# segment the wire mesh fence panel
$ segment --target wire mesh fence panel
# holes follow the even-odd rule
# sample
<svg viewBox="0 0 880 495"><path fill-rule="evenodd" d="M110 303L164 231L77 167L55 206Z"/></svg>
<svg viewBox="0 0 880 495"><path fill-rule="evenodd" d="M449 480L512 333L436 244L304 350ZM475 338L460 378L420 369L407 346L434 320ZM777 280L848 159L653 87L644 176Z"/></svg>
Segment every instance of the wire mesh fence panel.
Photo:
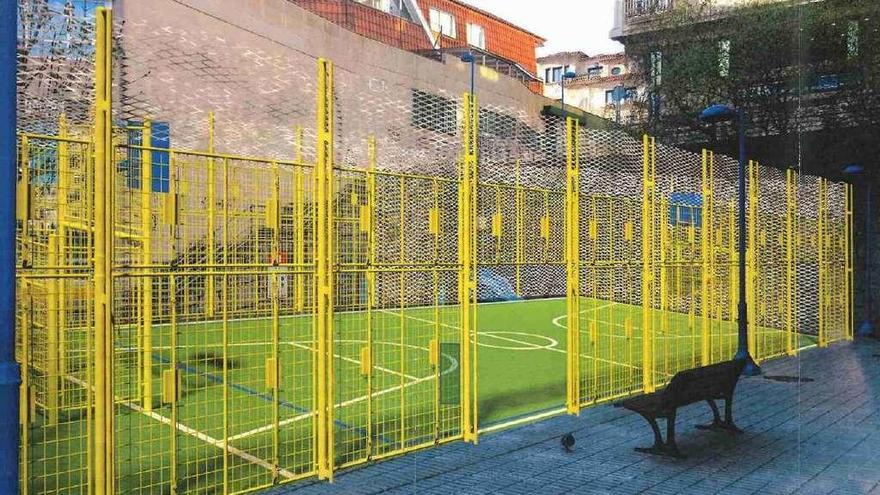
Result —
<svg viewBox="0 0 880 495"><path fill-rule="evenodd" d="M820 332L819 317L820 265L820 237L819 232L820 226L819 217L820 179L814 176L798 175L797 208L797 227L798 233L797 254L797 277L798 289L796 298L797 304L797 324L799 333L812 336L818 339Z"/></svg>
<svg viewBox="0 0 880 495"><path fill-rule="evenodd" d="M750 349L759 360L794 352L812 339L825 344L852 337L852 197L848 186L759 166L749 167L746 279L738 279L737 162L707 151L701 156L617 131L580 129L580 122L494 105L478 105L473 95L457 96L373 78L294 49L245 32L217 38L226 25L169 1L165 19L137 15L142 4L128 4L115 26L95 2L20 1L20 142L18 158L16 356L22 365L22 484L24 493L243 493L307 477L332 478L334 470L458 439L476 441L479 417L497 421L566 402L569 410L660 387L678 371L731 358L736 350L740 282L748 289Z"/></svg>
<svg viewBox="0 0 880 495"><path fill-rule="evenodd" d="M788 229L792 226L789 212L791 175L785 171L761 166L752 161L749 171L749 188L748 231L750 278L748 282L751 293L749 303L750 313L748 317L752 352L755 359L759 361L793 352L796 347L792 318L794 290L793 263L793 246L789 246L792 236Z"/></svg>
<svg viewBox="0 0 880 495"><path fill-rule="evenodd" d="M833 183L825 179L820 179L820 251L820 344L825 345L849 338L852 330L850 313L851 307L849 301L850 286L849 263L848 257L849 249L849 228L848 223L849 201L849 187L842 183Z"/></svg>
<svg viewBox="0 0 880 495"><path fill-rule="evenodd" d="M641 295L642 248L641 243L643 149L640 142L619 132L581 130L579 140L579 291L579 346L581 402L587 404L608 400L642 390L644 376Z"/></svg>
<svg viewBox="0 0 880 495"><path fill-rule="evenodd" d="M461 317L459 278L460 257L459 242L460 189L459 162L462 151L461 97L383 84L364 85L361 75L339 67L334 74L335 133L337 158L333 190L334 255L336 264L333 327L334 393L334 465L341 468L462 437L461 348Z"/></svg>
<svg viewBox="0 0 880 495"><path fill-rule="evenodd" d="M480 386L481 426L502 422L512 416L562 406L565 399L565 350L558 347L557 333L566 327L563 301L566 293L565 258L566 248L565 137L563 120L554 116L530 117L519 109L489 104L479 108L479 157L476 205L476 259L478 276L477 299L484 303L479 310L480 367L478 373L484 386ZM529 350L543 355L530 364L524 360L502 365L512 349ZM512 402L508 396L515 384L520 384L521 394L532 394L533 399L523 397L522 404L508 409L500 406ZM537 305L558 310L543 322L533 314ZM508 322L497 321L496 312L499 306L509 318ZM552 324L552 329L545 333L538 324Z"/></svg>
<svg viewBox="0 0 880 495"><path fill-rule="evenodd" d="M17 332L16 355L22 367L22 460L23 492L46 493L63 493L88 489L89 445L90 436L88 418L90 414L92 362L90 349L93 329L91 299L92 286L91 225L88 212L93 200L89 183L91 179L91 147L88 142L68 137L63 117L58 125L61 137L22 135L19 144L17 207L18 229L16 233L18 264L16 319Z"/></svg>

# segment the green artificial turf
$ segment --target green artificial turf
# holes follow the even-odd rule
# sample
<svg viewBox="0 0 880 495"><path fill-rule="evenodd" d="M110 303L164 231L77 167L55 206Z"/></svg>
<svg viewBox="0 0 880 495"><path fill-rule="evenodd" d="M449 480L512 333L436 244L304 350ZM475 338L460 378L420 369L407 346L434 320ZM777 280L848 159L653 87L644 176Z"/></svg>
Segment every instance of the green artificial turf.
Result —
<svg viewBox="0 0 880 495"><path fill-rule="evenodd" d="M313 469L315 401L313 367L316 354L313 322L310 316L281 316L276 330L270 318L190 323L153 325L151 362L152 412L143 410L143 341L136 328L117 328L114 370L117 487L130 493L165 493L174 479L180 492L201 492L224 482L224 468L232 491L248 489L309 473ZM457 306L373 311L337 313L334 320L334 431L336 464L344 465L460 436L459 388L461 349ZM479 304L477 311L478 332L477 383L480 427L565 405L566 344L565 299L538 300ZM642 352L641 307L586 299L581 302L581 402L587 403L638 390L642 382ZM86 408L68 407L57 425L49 425L40 414L31 428L30 483L35 492L65 491L85 483ZM676 370L694 365L699 347L692 316L669 312L666 325L655 324L655 364L658 382ZM69 404L84 403L88 372L80 365L78 374L64 379ZM720 353L735 350L736 326L728 321L713 324ZM175 364L181 382L176 406L163 401L163 377ZM280 370L278 391L267 385L267 368L275 357ZM373 350L372 373L362 374L361 352L370 342ZM778 330L760 329L761 338L777 347L782 340ZM428 350L435 340L440 350L439 366L431 365ZM230 452L224 457L224 438L229 438ZM811 337L801 336L801 345L812 343Z"/></svg>

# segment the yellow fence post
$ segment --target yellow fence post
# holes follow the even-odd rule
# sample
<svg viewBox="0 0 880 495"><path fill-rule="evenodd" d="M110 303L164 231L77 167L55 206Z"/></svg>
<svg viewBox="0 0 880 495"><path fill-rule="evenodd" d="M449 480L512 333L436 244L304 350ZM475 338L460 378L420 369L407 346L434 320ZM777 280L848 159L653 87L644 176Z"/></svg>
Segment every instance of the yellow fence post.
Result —
<svg viewBox="0 0 880 495"><path fill-rule="evenodd" d="M147 120L143 122L142 139L140 180L141 190L140 198L141 232L142 247L141 252L143 266L148 267L152 264L152 155L151 145L152 141L152 124ZM143 373L143 395L142 406L147 413L152 412L152 335L153 303L152 278L146 275L142 280L142 296L141 309L143 318L142 327L143 349L142 353Z"/></svg>
<svg viewBox="0 0 880 495"><path fill-rule="evenodd" d="M295 136L295 166L294 170L295 208L294 218L295 230L294 262L299 272L305 263L305 191L303 173L303 127L296 127ZM295 310L299 313L304 312L306 295L305 284L305 276L298 272L295 278Z"/></svg>
<svg viewBox="0 0 880 495"><path fill-rule="evenodd" d="M112 360L112 322L111 315L113 235L112 199L113 179L116 175L113 165L111 97L112 93L112 14L110 9L99 7L96 11L95 84L95 125L94 129L95 163L95 247L94 268L95 298L95 420L94 451L95 494L101 495L114 493L113 472L114 448L113 437Z"/></svg>
<svg viewBox="0 0 880 495"><path fill-rule="evenodd" d="M642 288L641 300L642 304L643 348L643 385L645 393L651 393L655 390L654 377L653 336L654 271L653 259L654 233L654 204L655 154L654 138L643 135L643 177L642 220Z"/></svg>
<svg viewBox="0 0 880 495"><path fill-rule="evenodd" d="M223 384L229 383L229 369L227 357L229 356L229 329L230 317L229 276L228 272L230 261L229 251L230 241L229 235L230 227L230 215L229 208L231 197L230 167L228 158L223 158L222 163L223 192L222 207L222 264L224 272L222 277L221 294L222 327L221 334L224 361L222 371ZM223 487L224 493L228 493L230 468L229 451L230 425L229 424L230 394L228 385L222 388L223 402L222 407L224 447L222 456L223 476Z"/></svg>
<svg viewBox="0 0 880 495"><path fill-rule="evenodd" d="M818 346L825 347L828 343L825 321L825 304L827 287L826 282L825 251L826 219L827 200L825 180L820 178L818 190L818 240L817 238L818 259Z"/></svg>
<svg viewBox="0 0 880 495"><path fill-rule="evenodd" d="M565 232L566 244L567 321L567 382L568 386L567 397L567 410L569 414L578 414L580 410L580 341L579 337L580 329L579 319L580 313L580 285L579 260L580 256L579 241L580 204L579 187L579 121L568 116L566 120L566 220Z"/></svg>
<svg viewBox="0 0 880 495"><path fill-rule="evenodd" d="M46 386L45 407L47 415L47 424L57 426L59 414L59 353L59 322L58 317L59 307L58 300L59 280L55 278L46 281L48 287L46 324L47 328L45 375L46 375ZM59 245L59 234L50 234L48 240L48 251L47 262L53 273L60 274L58 255Z"/></svg>
<svg viewBox="0 0 880 495"><path fill-rule="evenodd" d="M714 257L714 251L711 239L713 232L711 221L712 187L709 171L710 163L708 150L702 149L702 206L700 230L702 271L701 298L701 365L706 367L711 361L711 325L712 305L710 287L713 276L710 270L710 259Z"/></svg>
<svg viewBox="0 0 880 495"><path fill-rule="evenodd" d="M319 478L332 480L334 464L333 416L334 412L333 391L334 380L332 363L333 347L333 230L332 222L333 192L334 140L333 63L324 59L318 59L317 123L317 162L315 170L316 216L316 269L317 299L315 320L317 341L317 419L318 423L317 458Z"/></svg>
<svg viewBox="0 0 880 495"><path fill-rule="evenodd" d="M217 262L216 257L216 206L217 202L216 195L216 164L214 155L216 151L215 136L215 116L213 112L208 113L208 150L209 156L207 162L207 208L208 222L207 237L207 263L209 271L215 271ZM206 316L212 319L215 315L215 300L216 296L215 277L212 275L207 277L205 290L206 294L205 300Z"/></svg>
<svg viewBox="0 0 880 495"><path fill-rule="evenodd" d="M67 229L65 225L69 218L69 196L72 189L70 146L66 140L69 135L69 129L65 114L63 112L59 119L59 128L58 159L57 231L58 235L58 264L62 267L69 266ZM68 306L66 292L69 288L67 282L63 277L59 277L56 283L58 298L58 311L57 315L59 334L58 350L59 388L64 391L66 384L61 378L67 371L67 310ZM58 273L62 273L63 267Z"/></svg>
<svg viewBox="0 0 880 495"><path fill-rule="evenodd" d="M375 176L377 161L375 136L370 135L368 141L367 201L365 225L361 226L366 230L368 254L368 267L366 275L367 291L367 340L366 345L367 361L370 365L366 376L367 382L366 405L367 413L366 457L370 458L373 454L373 387L373 364L374 344L374 325L373 311L376 305L376 274L375 270L376 258L375 222L376 210L376 183Z"/></svg>
<svg viewBox="0 0 880 495"><path fill-rule="evenodd" d="M796 271L795 258L795 244L796 186L796 174L794 170L789 168L786 172L786 240L785 244L786 252L786 349L787 355L795 355L797 347L795 341L796 335L794 297Z"/></svg>
<svg viewBox="0 0 880 495"><path fill-rule="evenodd" d="M515 293L517 297L522 297L522 267L525 262L524 251L524 211L525 193L521 181L521 161L517 159L515 165L515 201L516 215L515 238Z"/></svg>
<svg viewBox="0 0 880 495"><path fill-rule="evenodd" d="M461 362L462 432L464 440L474 443L478 442L477 421L478 414L476 395L476 348L477 344L476 319L474 300L476 296L476 257L475 248L476 228L475 224L478 150L478 107L476 96L467 92L464 96L463 157L459 188L459 261L460 265L459 282Z"/></svg>
<svg viewBox="0 0 880 495"><path fill-rule="evenodd" d="M476 288L475 277L475 243L476 228L475 224L477 179L476 175L478 146L478 127L477 116L478 110L476 96L468 93L465 97L465 118L463 138L464 150L463 168L461 175L459 211L460 216L459 225L459 247L461 266L459 285L461 309L460 317L461 321L462 395L462 429L465 441L477 442L477 423L475 422L474 377L471 349L477 338L473 326L475 315L474 301Z"/></svg>
<svg viewBox="0 0 880 495"><path fill-rule="evenodd" d="M758 245L757 241L758 215L758 163L750 160L748 164L748 219L747 235L748 249L746 255L747 275L746 279L748 336L747 343L750 354L757 364L762 361L762 353L757 348L758 314L757 306L758 302L757 293L759 281L757 261L759 259L757 255Z"/></svg>
<svg viewBox="0 0 880 495"><path fill-rule="evenodd" d="M846 222L845 245L846 279L846 289L845 294L846 302L846 331L848 340L853 340L854 336L854 275L853 264L854 260L853 241L853 211L854 201L852 184L845 184L846 192Z"/></svg>

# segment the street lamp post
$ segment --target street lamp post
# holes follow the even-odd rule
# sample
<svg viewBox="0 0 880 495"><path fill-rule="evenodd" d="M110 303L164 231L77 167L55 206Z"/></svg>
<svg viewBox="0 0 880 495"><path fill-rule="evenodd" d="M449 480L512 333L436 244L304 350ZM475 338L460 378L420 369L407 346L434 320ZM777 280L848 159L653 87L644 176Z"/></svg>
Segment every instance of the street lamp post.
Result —
<svg viewBox="0 0 880 495"><path fill-rule="evenodd" d="M563 78L560 82L561 88L561 102L563 118L567 117L566 116L565 103L565 81L568 79L573 79L576 77L576 73L572 71L568 71L563 74Z"/></svg>
<svg viewBox="0 0 880 495"><path fill-rule="evenodd" d="M871 321L873 309L872 281L871 266L873 235L873 227L871 211L872 204L871 199L873 186L871 177L865 177L866 173L864 167L858 164L849 164L844 167L843 174L853 177L854 181L859 178L863 178L865 183L866 191L865 198L865 236L862 243L865 247L865 253L864 266L863 270L865 279L863 291L864 311L864 315L862 321L858 326L857 333L858 337L871 337L874 333L874 329Z"/></svg>
<svg viewBox="0 0 880 495"><path fill-rule="evenodd" d="M749 352L747 330L748 332L746 290L746 188L746 119L743 111L727 105L715 104L705 109L700 116L701 121L713 124L725 121L736 121L738 125L739 139L738 204L739 214L738 230L739 234L738 244L739 258L738 262L739 274L738 330L738 348L734 360L745 360L744 375L749 376L755 376L760 374L761 370Z"/></svg>
<svg viewBox="0 0 880 495"><path fill-rule="evenodd" d="M462 62L470 64L470 93L472 96L475 95L475 74L476 58L472 52L469 52L462 55L461 60Z"/></svg>

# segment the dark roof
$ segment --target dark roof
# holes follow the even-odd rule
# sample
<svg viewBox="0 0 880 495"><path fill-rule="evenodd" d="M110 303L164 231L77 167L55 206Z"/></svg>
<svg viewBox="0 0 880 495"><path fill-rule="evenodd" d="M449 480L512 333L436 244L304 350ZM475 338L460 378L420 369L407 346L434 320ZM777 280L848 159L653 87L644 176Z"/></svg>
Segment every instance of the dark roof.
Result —
<svg viewBox="0 0 880 495"><path fill-rule="evenodd" d="M549 61L553 60L575 58L581 60L587 60L593 58L584 52L580 51L567 51L565 52L558 52L543 56L537 59L538 62Z"/></svg>

